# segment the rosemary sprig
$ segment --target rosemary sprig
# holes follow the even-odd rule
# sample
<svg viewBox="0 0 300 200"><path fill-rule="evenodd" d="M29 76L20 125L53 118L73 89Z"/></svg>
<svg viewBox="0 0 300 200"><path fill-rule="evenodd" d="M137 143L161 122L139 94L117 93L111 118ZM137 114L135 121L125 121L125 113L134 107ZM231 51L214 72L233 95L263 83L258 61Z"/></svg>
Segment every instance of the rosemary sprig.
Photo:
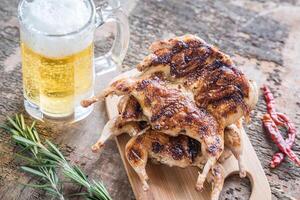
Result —
<svg viewBox="0 0 300 200"><path fill-rule="evenodd" d="M90 200L111 200L111 198L101 182L89 181L87 177L77 165L70 165L63 155L55 145L48 140L45 141L45 145L40 141L39 135L35 127L35 121L29 126L25 124L24 117L21 115L16 115L13 119L8 117L8 124L0 126L8 131L11 135L12 140L23 149L16 155L24 160L28 162L28 166L22 166L21 169L25 171L41 178L46 183L41 185L27 184L29 186L42 189L57 198L63 200L66 198L63 192L63 182L58 177L57 172L58 168L61 168L64 176L85 189L85 192L74 194L71 196L80 196Z"/></svg>

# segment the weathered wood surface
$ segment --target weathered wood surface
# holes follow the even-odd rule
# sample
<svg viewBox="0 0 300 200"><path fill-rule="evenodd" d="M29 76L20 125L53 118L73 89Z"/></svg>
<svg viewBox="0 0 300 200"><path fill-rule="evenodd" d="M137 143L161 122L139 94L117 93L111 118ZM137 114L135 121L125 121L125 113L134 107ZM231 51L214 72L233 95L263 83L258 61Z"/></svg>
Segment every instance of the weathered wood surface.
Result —
<svg viewBox="0 0 300 200"><path fill-rule="evenodd" d="M251 78L256 80L258 84L268 83L276 96L277 108L282 112L288 113L289 117L296 123L296 129L300 129L300 14L300 2L295 0L276 0L272 1L262 0L228 0L224 1L194 0L172 0L162 1L148 0L146 1L125 1L124 5L130 14L131 38L129 51L124 63L124 68L133 68L147 53L147 48L151 42L157 38L167 37L175 34L194 33L230 54L238 66ZM88 118L74 125L68 125L38 124L39 130L60 145L72 161L81 165L90 177L102 179L109 190L113 198L122 200L135 199L129 183L114 141L109 142L101 155L91 153L90 146L96 139L107 118L103 104L99 104ZM4 123L6 115L11 115L17 112L24 112L23 105L20 59L18 25L16 15L17 0L0 0L0 123ZM263 132L260 119L265 110L265 104L261 96L258 105L252 116L253 120L246 130L267 175L271 187L273 199L300 199L300 169L289 162L284 162L278 169L270 170L268 166L271 156L277 149ZM0 199L48 199L43 193L23 186L19 183L34 182L36 180L18 170L18 163L13 156L14 149L9 142L9 137L0 133ZM221 199L247 199L249 195L249 182L234 177L226 182ZM294 150L300 157L300 137L298 136ZM100 52L104 50L97 45L96 51ZM98 84L98 90L104 85ZM105 47L110 45L105 41Z"/></svg>

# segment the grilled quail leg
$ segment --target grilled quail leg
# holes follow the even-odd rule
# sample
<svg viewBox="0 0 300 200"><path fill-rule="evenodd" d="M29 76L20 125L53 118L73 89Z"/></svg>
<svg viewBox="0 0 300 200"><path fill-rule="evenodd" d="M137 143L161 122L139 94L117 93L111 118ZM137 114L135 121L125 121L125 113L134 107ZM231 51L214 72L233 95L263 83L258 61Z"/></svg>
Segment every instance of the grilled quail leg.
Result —
<svg viewBox="0 0 300 200"><path fill-rule="evenodd" d="M135 171L138 175L143 185L143 188L145 191L149 189L149 186L147 182L149 178L146 172L146 166L148 159L148 152L146 148L144 148L143 143L144 137L142 136L137 136L132 138L131 138L126 145L125 150L125 154L128 161L131 166Z"/></svg>
<svg viewBox="0 0 300 200"><path fill-rule="evenodd" d="M115 125L117 122L119 118L120 117L115 117L107 122L104 127L102 131L101 135L97 142L92 146L92 151L95 152L99 151L104 145L105 141L112 137L113 135L117 136L116 135L122 134L121 133Z"/></svg>
<svg viewBox="0 0 300 200"><path fill-rule="evenodd" d="M219 159L218 158L218 162L222 163L226 161L224 160L227 160L232 154L231 150L229 149L228 149L225 145L224 150L221 155ZM226 134L226 131L223 133ZM224 142L225 144L225 141Z"/></svg>
<svg viewBox="0 0 300 200"><path fill-rule="evenodd" d="M92 151L95 153L99 151L104 145L106 141L115 136L117 136L123 133L126 133L130 135L130 136L134 136L142 134L151 127L147 126L145 126L143 122L129 122L122 124L123 123L119 123L119 116L108 121L104 127L101 134L99 139L98 140L92 147Z"/></svg>
<svg viewBox="0 0 300 200"><path fill-rule="evenodd" d="M216 158L212 157L210 158L209 158L205 164L203 169L201 173L199 172L198 178L197 179L196 188L198 191L202 191L204 183L207 177L209 172L216 163Z"/></svg>
<svg viewBox="0 0 300 200"><path fill-rule="evenodd" d="M124 95L128 95L133 88L134 90L134 86L136 82L134 79L128 78L123 78L125 79L121 79L114 82L107 88L106 88L97 95L88 99L85 99L81 101L81 106L83 107L87 107L99 101L104 101L105 98L110 95L117 95L119 96Z"/></svg>
<svg viewBox="0 0 300 200"><path fill-rule="evenodd" d="M211 183L212 191L211 196L211 200L218 200L219 198L220 193L222 190L224 182L225 177L224 173L224 169L222 165L220 164L216 164L210 171L207 178L207 182Z"/></svg>
<svg viewBox="0 0 300 200"><path fill-rule="evenodd" d="M100 137L98 141L94 144L92 148L93 152L96 152L101 149L101 148L107 140L114 136L117 136L123 133L127 133L131 136L135 136L141 134L150 128L148 124L142 121L146 119L145 118L140 107L140 106L134 97L126 95L121 98L118 104L118 108L119 114L118 116L112 119L107 122L103 129Z"/></svg>
<svg viewBox="0 0 300 200"><path fill-rule="evenodd" d="M241 119L235 124L233 124L225 128L224 141L225 148L229 149L238 161L240 173L239 174L241 178L245 177L246 175L246 173L243 161L243 138L241 130L242 126L242 121Z"/></svg>

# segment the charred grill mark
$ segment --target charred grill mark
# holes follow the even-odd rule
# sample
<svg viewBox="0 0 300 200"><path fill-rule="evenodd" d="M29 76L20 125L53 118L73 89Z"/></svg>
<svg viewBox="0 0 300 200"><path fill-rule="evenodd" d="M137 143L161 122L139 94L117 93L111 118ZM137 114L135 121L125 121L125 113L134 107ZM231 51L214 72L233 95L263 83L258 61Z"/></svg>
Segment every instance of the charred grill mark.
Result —
<svg viewBox="0 0 300 200"><path fill-rule="evenodd" d="M153 143L152 141L152 152L157 153L161 152L164 148L164 145L160 144L158 141L154 141Z"/></svg>
<svg viewBox="0 0 300 200"><path fill-rule="evenodd" d="M175 160L179 160L183 158L184 154L184 150L182 146L183 145L178 144L174 146L173 145L170 149L171 154L172 152L172 158Z"/></svg>
<svg viewBox="0 0 300 200"><path fill-rule="evenodd" d="M139 120L138 125L141 130L145 129L148 125L148 122L146 121L140 121Z"/></svg>
<svg viewBox="0 0 300 200"><path fill-rule="evenodd" d="M195 119L194 115L190 114L187 114L184 119L187 124L192 124L195 120Z"/></svg>
<svg viewBox="0 0 300 200"><path fill-rule="evenodd" d="M188 138L188 153L189 157L192 161L193 162L198 155L200 152L201 154L201 144L197 141L191 138Z"/></svg>
<svg viewBox="0 0 300 200"><path fill-rule="evenodd" d="M204 125L200 126L198 131L201 136L206 135L207 135L209 129L208 125Z"/></svg>
<svg viewBox="0 0 300 200"><path fill-rule="evenodd" d="M248 97L249 91L249 87L242 73L233 66L222 62L220 60L216 60L216 61L202 69L197 69L194 74L189 75L187 85L193 82L197 79L202 79L202 87L197 89L194 96L197 106L201 108L208 108L209 104L214 109L218 108L219 106L226 105L225 109L220 113L222 116L226 116L230 113L236 112L238 107L242 107L243 110L247 112L249 109L246 105L244 98Z"/></svg>
<svg viewBox="0 0 300 200"><path fill-rule="evenodd" d="M184 62L186 63L188 63L194 58L190 55L184 55Z"/></svg>
<svg viewBox="0 0 300 200"><path fill-rule="evenodd" d="M158 125L154 125L153 129L156 130L160 130L161 129L161 125L157 124Z"/></svg>
<svg viewBox="0 0 300 200"><path fill-rule="evenodd" d="M195 95L196 102L199 104L196 104L200 107L206 108L209 104L212 104L223 99L224 100L229 100L234 96L240 96L241 99L243 99L243 95L241 94L241 90L233 85L229 85L225 87L221 87L218 89L209 91L201 92L201 91L198 93L202 95Z"/></svg>
<svg viewBox="0 0 300 200"><path fill-rule="evenodd" d="M214 144L210 145L209 145L207 149L208 152L213 155L217 155L216 154L218 151L219 150L218 145Z"/></svg>
<svg viewBox="0 0 300 200"><path fill-rule="evenodd" d="M179 54L173 56L171 62L170 61L171 70L170 72L172 76L179 77L183 77L189 74L193 71L198 68L202 68L211 54L211 50L209 46L204 45L202 46L197 48L193 48L184 50Z"/></svg>
<svg viewBox="0 0 300 200"><path fill-rule="evenodd" d="M210 116L207 112L200 108L200 109L194 112L187 113L187 114L184 119L184 124L191 125L191 126L196 128L198 130L196 130L200 137L201 139L203 136L207 136L214 132L213 129L215 128L213 128L216 124L214 118Z"/></svg>
<svg viewBox="0 0 300 200"><path fill-rule="evenodd" d="M129 148L128 155L129 156L127 156L130 161L134 161L135 163L140 161L142 158L141 159L142 154L139 149L135 149L133 146L130 150Z"/></svg>
<svg viewBox="0 0 300 200"><path fill-rule="evenodd" d="M196 48L204 45L208 45L207 44L203 42L205 41L196 40L190 40L186 42L190 48Z"/></svg>
<svg viewBox="0 0 300 200"><path fill-rule="evenodd" d="M170 62L171 54L172 53L167 52L169 53L164 53L161 51L165 49L159 49L161 50L157 50L154 54L156 55L152 61L151 65L154 65L167 64Z"/></svg>
<svg viewBox="0 0 300 200"><path fill-rule="evenodd" d="M154 57L149 65L156 66L162 64L170 64L171 68L171 75L177 77L182 77L186 75L198 67L203 65L206 61L214 52L210 46L203 42L199 40L191 40L186 42L178 40L168 40L174 46L170 49L166 48L159 49L154 52Z"/></svg>
<svg viewBox="0 0 300 200"><path fill-rule="evenodd" d="M223 149L221 147L221 142L222 142L220 138L217 136L215 136L214 141L212 144L208 144L207 149L207 151L211 154L215 156L217 153L222 151Z"/></svg>
<svg viewBox="0 0 300 200"><path fill-rule="evenodd" d="M120 81L118 81L114 82L111 86L117 88L115 89L123 92L129 92L131 90L128 84L127 83L123 83L121 79Z"/></svg>
<svg viewBox="0 0 300 200"><path fill-rule="evenodd" d="M186 85L190 85L190 83L194 83L193 82L202 78L204 78L204 74L207 73L209 66L210 65L204 65L204 66L196 68L193 72L193 73L188 74L187 77L187 81Z"/></svg>
<svg viewBox="0 0 300 200"><path fill-rule="evenodd" d="M143 136L141 135L140 135L136 138L135 142L136 140L136 144L141 144L143 140Z"/></svg>
<svg viewBox="0 0 300 200"><path fill-rule="evenodd" d="M226 78L231 77L235 79L236 77L241 75L241 73L236 72L238 71L233 70L235 67L231 65L227 65L227 64L222 62L218 60L217 60L207 67L206 73L206 77L208 80L208 82L215 83L219 80L223 80L223 78ZM217 76L218 79L214 80ZM228 82L224 82L227 84L228 84ZM231 78L230 81L233 81Z"/></svg>
<svg viewBox="0 0 300 200"><path fill-rule="evenodd" d="M164 47L155 51L154 54L156 57L150 65L169 64L171 76L180 77L187 76L187 81L184 82L184 85L188 86L196 80L202 79L204 87L201 88L201 93L205 94L221 86L227 87L225 86L233 85L241 94L241 98L248 97L249 91L249 86L244 82L246 82L242 72L236 68L230 58L225 54L221 52L216 48L207 44L200 39L192 38L185 38L184 41L176 39L171 39L166 42L162 41ZM213 62L209 64L208 60L213 60ZM197 99L201 102L202 99Z"/></svg>
<svg viewBox="0 0 300 200"><path fill-rule="evenodd" d="M242 72L232 65L228 65L223 63L218 60L213 63L210 70L208 70L212 72L208 74L207 78L208 82L210 82L209 88L217 87L219 86L223 86L234 85L237 89L238 87L240 94L241 92L242 97L248 97L249 90L249 86L246 83L246 81ZM218 80L213 80L214 76L215 77L219 77Z"/></svg>
<svg viewBox="0 0 300 200"><path fill-rule="evenodd" d="M153 115L150 120L152 121L150 122L154 122L158 120L163 117L171 118L172 117L177 113L183 108L185 107L184 102L174 101L176 102L172 102L165 106L161 109L157 112L159 113Z"/></svg>
<svg viewBox="0 0 300 200"><path fill-rule="evenodd" d="M178 137L170 138L170 145L168 149L168 150L171 154L172 158L175 160L181 160L185 155L185 151L183 146L181 142L181 138L180 136Z"/></svg>
<svg viewBox="0 0 300 200"><path fill-rule="evenodd" d="M146 79L143 80L137 84L137 86L136 90L139 91L144 90L150 83L151 85L151 80L144 80Z"/></svg>
<svg viewBox="0 0 300 200"><path fill-rule="evenodd" d="M138 118L142 113L142 109L140 105L137 100L133 97L131 96L129 100L129 102L127 106L126 107L126 108L122 114L122 118L124 119L133 118Z"/></svg>
<svg viewBox="0 0 300 200"><path fill-rule="evenodd" d="M175 54L181 51L181 50L189 48L190 46L189 44L182 41L176 41L176 43L173 47L171 51L173 55L174 54Z"/></svg>
<svg viewBox="0 0 300 200"><path fill-rule="evenodd" d="M222 174L221 170L219 166L216 166L212 168L212 172L213 176L220 177Z"/></svg>
<svg viewBox="0 0 300 200"><path fill-rule="evenodd" d="M211 104L214 109L216 109L220 107L223 107L222 111L220 111L220 115L223 117L227 117L229 114L236 113L238 109L238 107L242 107L243 110L247 113L249 112L249 108L248 107L245 103L243 98L239 95L235 93L232 94L224 97L213 101Z"/></svg>
<svg viewBox="0 0 300 200"><path fill-rule="evenodd" d="M164 78L164 73L159 71L156 72L155 71L152 75L151 73L151 78L154 80L161 81L159 80L164 81L165 77Z"/></svg>
<svg viewBox="0 0 300 200"><path fill-rule="evenodd" d="M218 60L217 60L212 63L212 64L204 66L201 68L197 68L194 72L189 74L187 78L187 82L184 84L188 85L194 82L194 81L202 79L203 83L201 84L203 85L198 92L199 93L203 94L204 93L208 93L212 90L219 89L220 87L224 87L233 86L241 93L242 97L246 96L247 97L249 89L249 86L245 84L245 81L243 77L243 74L233 66L232 65L228 65ZM196 97L199 96L198 94Z"/></svg>
<svg viewBox="0 0 300 200"><path fill-rule="evenodd" d="M153 76L148 79L144 79L137 84L136 90L138 91L142 91L148 100L145 99L145 101L152 101L154 97L155 98L160 97L164 97L168 95L170 90L165 87L165 83L163 79L158 76Z"/></svg>
<svg viewBox="0 0 300 200"><path fill-rule="evenodd" d="M145 106L149 106L147 107L151 106L151 99L148 95L146 96L145 94L144 102Z"/></svg>

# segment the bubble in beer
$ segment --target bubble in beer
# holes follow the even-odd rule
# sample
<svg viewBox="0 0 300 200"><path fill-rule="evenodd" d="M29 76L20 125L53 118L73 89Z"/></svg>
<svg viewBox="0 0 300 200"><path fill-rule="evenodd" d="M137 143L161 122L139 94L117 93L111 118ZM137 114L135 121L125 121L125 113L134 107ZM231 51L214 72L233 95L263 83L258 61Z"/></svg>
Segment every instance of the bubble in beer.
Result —
<svg viewBox="0 0 300 200"><path fill-rule="evenodd" d="M92 9L86 0L34 0L32 1L25 1L21 8L21 17L24 28L21 32L21 40L25 43L34 51L48 57L61 57L70 55L79 52L91 44L93 36L92 30L88 29L88 28L78 33L62 37L52 37L48 35L62 35L78 31L88 23L91 16L91 9Z"/></svg>
<svg viewBox="0 0 300 200"><path fill-rule="evenodd" d="M26 10L22 11L27 13L22 16L25 24L30 24L32 28L50 34L64 34L72 32L77 30L84 26L88 21L90 16L88 8L85 4L83 0L35 0L31 2L27 2L24 8Z"/></svg>

